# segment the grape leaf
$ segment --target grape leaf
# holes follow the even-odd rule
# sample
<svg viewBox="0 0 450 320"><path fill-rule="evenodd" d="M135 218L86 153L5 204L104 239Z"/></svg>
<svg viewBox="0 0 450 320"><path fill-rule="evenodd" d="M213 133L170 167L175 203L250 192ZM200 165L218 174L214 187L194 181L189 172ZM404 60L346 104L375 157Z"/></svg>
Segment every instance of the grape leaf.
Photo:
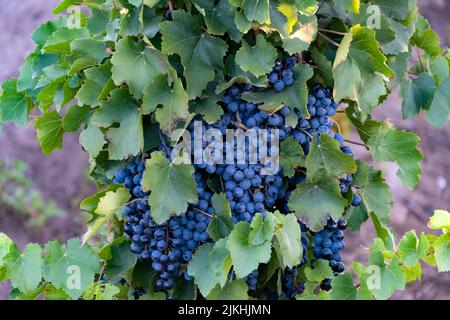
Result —
<svg viewBox="0 0 450 320"><path fill-rule="evenodd" d="M221 239L214 244L210 243L201 246L194 254L188 266L188 274L194 277L194 282L198 287L203 296L206 296L217 286L223 287L227 280L229 271L231 268L230 252L226 248L226 239Z"/></svg>
<svg viewBox="0 0 450 320"><path fill-rule="evenodd" d="M43 251L48 255L44 259L44 278L53 284L56 288L64 290L73 299L78 299L90 283L94 280L94 275L99 271L99 263L98 259L91 248L87 245L81 246L79 239L74 238L67 241L67 247L62 246L58 240L48 242Z"/></svg>
<svg viewBox="0 0 450 320"><path fill-rule="evenodd" d="M450 271L450 232L447 232L434 241L432 245L434 249L434 254L436 261L437 267L439 272L446 272Z"/></svg>
<svg viewBox="0 0 450 320"><path fill-rule="evenodd" d="M12 240L6 235L4 233L0 233L0 267L2 267L4 263L4 257L9 253L10 249L13 244Z"/></svg>
<svg viewBox="0 0 450 320"><path fill-rule="evenodd" d="M429 109L433 98L434 93L436 89L436 83L433 77L426 73L421 73L417 78L410 80L409 79L402 82L401 87L400 93L403 98L402 107L403 119L411 118L417 116L422 109Z"/></svg>
<svg viewBox="0 0 450 320"><path fill-rule="evenodd" d="M424 233L421 234L419 238L417 236L414 230L412 230L404 234L398 245L398 253L400 258L402 262L405 266L410 267L414 266L418 261L418 260L423 258L426 254L430 245L429 242Z"/></svg>
<svg viewBox="0 0 450 320"><path fill-rule="evenodd" d="M367 143L375 161L381 161L396 162L399 167L397 174L405 186L411 189L419 183L419 177L422 171L419 163L423 160L423 156L417 148L419 141L419 137L415 134L403 131L397 131L389 125L380 125L377 129L367 142Z"/></svg>
<svg viewBox="0 0 450 320"><path fill-rule="evenodd" d="M325 260L321 259L320 259L314 262L314 269L310 266L305 267L304 272L307 280L320 283L323 280L327 278L332 279L333 277L333 271L329 265L329 262Z"/></svg>
<svg viewBox="0 0 450 320"><path fill-rule="evenodd" d="M353 283L352 275L348 273L343 274L339 275L333 279L332 290L330 294L330 298L334 300L356 300L357 295L357 291Z"/></svg>
<svg viewBox="0 0 450 320"><path fill-rule="evenodd" d="M230 252L233 265L237 279L243 278L256 269L260 263L266 263L270 260L272 239L274 234L274 222L272 214L267 214L265 220L262 220L262 216L258 212L252 221L251 225L245 222L239 222L231 232L228 238L227 247Z"/></svg>
<svg viewBox="0 0 450 320"><path fill-rule="evenodd" d="M47 39L43 47L43 52L47 53L62 54L70 54L71 50L70 45L74 40L88 38L89 36L89 32L86 28L78 29L71 29L67 27L63 27L58 29L51 34Z"/></svg>
<svg viewBox="0 0 450 320"><path fill-rule="evenodd" d="M76 132L80 127L84 123L85 123L94 112L94 110L87 105L81 106L77 105L73 105L68 108L64 116L63 121L64 132Z"/></svg>
<svg viewBox="0 0 450 320"><path fill-rule="evenodd" d="M236 13L236 9L226 0L219 0L216 4L208 0L195 0L194 2L201 7L201 11L205 18L205 22L207 27L208 32L213 35L224 35L227 31L233 41L237 42L240 41L242 37L235 24L234 21Z"/></svg>
<svg viewBox="0 0 450 320"><path fill-rule="evenodd" d="M11 281L13 287L17 288L24 293L28 293L37 288L42 278L42 268L43 264L41 247L37 244L31 243L27 245L22 253L21 253L16 244L11 245L9 252L4 258L4 262L8 270Z"/></svg>
<svg viewBox="0 0 450 320"><path fill-rule="evenodd" d="M287 267L293 268L298 265L301 261L303 250L300 239L301 239L301 231L300 226L294 214L283 215L275 211L274 216L276 226L275 231L275 240L274 247L279 257L280 264L283 269Z"/></svg>
<svg viewBox="0 0 450 320"><path fill-rule="evenodd" d="M137 43L133 41L131 37L126 37L117 42L116 49L111 59L112 66L112 78L115 84L119 86L123 83L127 83L130 89L130 91L135 97L140 98L143 96L144 90L154 77L160 74L168 73L169 67L166 57L162 55L159 51L151 47L145 46L144 42Z"/></svg>
<svg viewBox="0 0 450 320"><path fill-rule="evenodd" d="M337 0L335 1L337 6L347 10L350 12L358 14L360 13L360 0Z"/></svg>
<svg viewBox="0 0 450 320"><path fill-rule="evenodd" d="M230 208L229 203L224 194L214 194L212 197L211 203L214 208L215 212L207 229L207 232L212 240L217 241L222 238L226 238L233 229L234 227L234 223L232 219L231 209Z"/></svg>
<svg viewBox="0 0 450 320"><path fill-rule="evenodd" d="M382 14L391 17L395 18L399 20L403 20L407 18L409 13L413 8L414 2L409 0L373 0L372 3L380 8Z"/></svg>
<svg viewBox="0 0 450 320"><path fill-rule="evenodd" d="M27 96L22 93L17 92L18 84L18 79L11 79L4 82L2 86L3 92L0 96L0 112L2 121L11 121L18 125L26 125L28 121L28 115L29 109L31 105L30 99L26 97Z"/></svg>
<svg viewBox="0 0 450 320"><path fill-rule="evenodd" d="M283 169L283 174L291 179L295 174L295 169L301 166L304 166L304 153L302 148L300 144L290 135L288 138L281 142L280 147L280 164Z"/></svg>
<svg viewBox="0 0 450 320"><path fill-rule="evenodd" d="M200 114L206 122L211 124L217 122L221 117L224 113L222 107L218 104L219 100L217 96L213 96L202 99L193 102L193 112L196 114Z"/></svg>
<svg viewBox="0 0 450 320"><path fill-rule="evenodd" d="M289 199L289 207L294 210L297 217L307 224L308 227L313 231L320 231L326 223L329 216L330 216L336 221L341 217L347 204L347 202L341 195L339 184L336 180L329 178L325 178L317 181L299 184Z"/></svg>
<svg viewBox="0 0 450 320"><path fill-rule="evenodd" d="M126 276L127 272L131 270L135 265L137 260L137 256L130 250L130 241L126 239L122 238L116 238L109 244L105 247L101 249L99 253L99 257L103 258L106 262L105 267L105 273L107 276L108 280L112 282L119 281Z"/></svg>
<svg viewBox="0 0 450 320"><path fill-rule="evenodd" d="M283 47L289 54L293 54L300 53L307 50L310 46L312 42L316 39L318 28L317 18L315 15L309 16L299 15L298 22L295 23L292 33L287 37L283 39Z"/></svg>
<svg viewBox="0 0 450 320"><path fill-rule="evenodd" d="M433 31L429 23L426 19L419 15L415 26L416 26L415 32L412 40L413 44L420 48L424 50L428 53L433 56L439 56L442 52L440 45L440 39L438 35Z"/></svg>
<svg viewBox="0 0 450 320"><path fill-rule="evenodd" d="M313 70L308 66L304 64L296 66L294 70L294 77L295 81L293 85L287 87L281 92L277 92L273 89L260 92L245 92L242 98L247 101L255 103L262 103L259 107L262 111L272 112L276 111L283 104L289 105L292 109L296 108L299 109L304 117L310 117L307 108L307 102L308 92L307 81L313 77Z"/></svg>
<svg viewBox="0 0 450 320"><path fill-rule="evenodd" d="M189 117L188 104L189 98L182 85L181 80L175 77L173 79L173 83L169 84L168 75L164 74L155 77L145 89L142 108L144 114L155 112L156 118L160 125L161 130L166 133L169 133L177 127L178 122L185 120ZM156 108L161 105L163 107Z"/></svg>
<svg viewBox="0 0 450 320"><path fill-rule="evenodd" d="M151 214L157 224L161 224L167 221L171 215L178 215L184 213L187 209L189 203L196 203L198 198L195 179L193 177L194 169L192 165L182 164L171 164L166 158L164 152L154 152L146 163L146 171L143 176L142 184L143 190L152 191L148 201L152 209Z"/></svg>
<svg viewBox="0 0 450 320"><path fill-rule="evenodd" d="M245 14L246 18L250 21L256 21L262 24L266 22L266 21L270 21L269 8L269 0L243 0L241 6Z"/></svg>
<svg viewBox="0 0 450 320"><path fill-rule="evenodd" d="M89 154L91 158L96 158L99 154L103 147L105 143L104 135L100 129L94 125L88 124L85 130L82 131L79 137L79 142L83 147Z"/></svg>
<svg viewBox="0 0 450 320"><path fill-rule="evenodd" d="M81 58L90 58L98 64L102 63L103 60L109 56L107 52L107 45L102 41L94 39L77 39L70 43L71 52L75 56Z"/></svg>
<svg viewBox="0 0 450 320"><path fill-rule="evenodd" d="M255 46L251 46L244 40L242 46L236 53L235 60L242 70L246 72L250 72L254 75L258 77L264 75L268 73L272 70L275 60L277 56L277 52L275 48L268 42L267 42L262 34L259 34L256 38L256 42Z"/></svg>
<svg viewBox="0 0 450 320"><path fill-rule="evenodd" d="M111 98L101 105L94 115L92 123L98 127L107 128L119 122L120 127L112 127L107 130L107 136L110 142L109 155L111 160L121 160L127 158L131 155L136 155L143 149L143 138L142 115L139 107L126 89L116 89L111 92Z"/></svg>
<svg viewBox="0 0 450 320"><path fill-rule="evenodd" d="M348 174L356 173L357 167L356 163L353 158L340 151L339 144L335 139L330 136L325 134L320 136L320 143L318 136L314 136L309 152L306 158L305 165L307 169L308 177L309 181L313 181L322 176L337 176L344 177Z"/></svg>
<svg viewBox="0 0 450 320"><path fill-rule="evenodd" d="M393 72L386 64L387 58L381 53L378 43L375 38L375 32L368 28L355 25L347 35L343 38L337 51L333 67L333 71L335 82L334 96L337 101L344 99L349 99L357 102L358 107L364 120L374 107L378 106L380 97L387 93L385 86L383 74L388 77L393 76Z"/></svg>
<svg viewBox="0 0 450 320"><path fill-rule="evenodd" d="M450 213L444 210L435 210L434 214L433 215L430 219L428 223L428 227L433 230L437 230L439 229L446 230L450 229Z"/></svg>
<svg viewBox="0 0 450 320"><path fill-rule="evenodd" d="M50 112L45 113L37 117L35 121L35 128L37 131L37 138L39 142L41 148L43 152L47 155L54 151L62 148L62 142L64 131L63 120L55 110Z"/></svg>
<svg viewBox="0 0 450 320"><path fill-rule="evenodd" d="M369 285L369 289L376 299L381 300L389 299L396 290L404 290L405 286L405 276L400 266L397 257L393 258L389 265L385 265L384 257L381 252L373 252L369 257L369 265L374 266L379 268L379 281L378 285L370 286Z"/></svg>
<svg viewBox="0 0 450 320"><path fill-rule="evenodd" d="M248 300L249 298L247 293L248 289L247 285L243 279L228 281L223 288L216 286L206 298L209 300Z"/></svg>
<svg viewBox="0 0 450 320"><path fill-rule="evenodd" d="M367 212L372 212L376 214L382 223L387 225L389 222L389 218L393 205L392 195L389 190L389 186L386 184L381 171L370 168L368 169L366 164L362 161L358 161L358 173L364 172L364 179L354 179L354 186L358 189L358 193L361 197L363 201L364 207ZM365 180L363 181L357 181L359 180Z"/></svg>
<svg viewBox="0 0 450 320"><path fill-rule="evenodd" d="M92 67L84 71L85 77L86 75L86 80L80 88L76 95L77 100L82 103L93 107L97 105L99 101L103 100L109 93L113 88L114 84L111 78L112 75L111 70L111 63L106 63L97 67Z"/></svg>
<svg viewBox="0 0 450 320"><path fill-rule="evenodd" d="M438 128L442 127L447 123L449 119L450 105L450 77L447 77L436 90L430 106L428 111L425 114L425 118L429 123Z"/></svg>
<svg viewBox="0 0 450 320"><path fill-rule="evenodd" d="M123 205L127 203L130 198L130 194L128 190L124 188L119 188L114 191L109 191L105 193L105 195L100 198L95 213L111 218Z"/></svg>
<svg viewBox="0 0 450 320"><path fill-rule="evenodd" d="M201 96L202 90L206 88L208 83L214 79L215 74L214 69L223 68L223 59L226 53L228 46L223 40L211 36L204 32L200 17L194 17L183 11L175 11L173 14L173 21L165 21L161 23L162 43L162 52L169 55L178 54L181 58L184 69L184 74L187 84L187 91L190 98Z"/></svg>

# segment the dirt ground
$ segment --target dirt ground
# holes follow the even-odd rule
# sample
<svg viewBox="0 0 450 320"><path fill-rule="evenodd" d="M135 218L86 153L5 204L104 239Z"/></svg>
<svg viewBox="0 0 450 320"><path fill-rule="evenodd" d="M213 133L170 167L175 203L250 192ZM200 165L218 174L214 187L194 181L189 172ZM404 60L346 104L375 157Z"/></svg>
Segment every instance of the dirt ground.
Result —
<svg viewBox="0 0 450 320"><path fill-rule="evenodd" d="M9 234L22 246L30 240L42 244L52 238L66 239L79 235L82 231L77 207L81 198L95 190L93 184L86 181L85 174L88 164L87 157L78 144L78 136L74 134L65 136L63 150L55 152L49 158L42 154L36 141L33 128L17 128L7 124L0 135L0 157L24 160L30 165L29 176L41 190L45 198L54 200L70 214L65 218L50 221L43 230L30 231L24 228L23 218L19 218L6 208L0 208L0 231ZM426 221L435 209L450 209L450 191L446 186L450 181L450 164L448 160L450 153L450 124L438 131L426 124L422 119L402 121L400 110L401 103L395 93L375 112L378 119L389 119L398 127L417 132L422 138L421 148L425 156L422 180L419 186L413 191L405 189L395 174L396 170L394 166L383 165L382 168L393 192L395 205L392 215L393 226L398 235L412 228L422 232L426 227ZM56 0L24 0L18 1L0 0L0 82L12 76L16 76L26 54L34 49L29 35L37 26L51 17L51 10L60 1ZM422 281L409 287L405 291L396 295L395 299L450 299L450 274L439 275L430 268L425 268ZM449 46L450 0L419 0L421 11L430 21L443 40ZM374 234L371 227L368 223L359 234L349 232L346 236L347 247L345 259L349 266L353 260L365 261L366 251L362 248L368 245ZM369 159L367 153L355 146L354 150L360 158ZM7 288L0 284L0 298L7 296Z"/></svg>

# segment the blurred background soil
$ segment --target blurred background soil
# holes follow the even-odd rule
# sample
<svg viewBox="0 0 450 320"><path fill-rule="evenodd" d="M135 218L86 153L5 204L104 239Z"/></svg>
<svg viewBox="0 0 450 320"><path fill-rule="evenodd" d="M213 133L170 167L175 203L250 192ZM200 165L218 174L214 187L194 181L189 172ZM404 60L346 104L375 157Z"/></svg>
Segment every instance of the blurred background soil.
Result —
<svg viewBox="0 0 450 320"><path fill-rule="evenodd" d="M9 124L4 126L0 136L0 159L22 160L28 164L27 175L40 191L44 199L54 201L67 213L63 218L52 218L39 228L25 228L28 217L24 215L19 215L9 208L0 205L0 231L9 234L21 247L31 241L44 244L50 239L57 238L63 241L83 233L82 219L79 214L78 206L81 199L95 191L95 184L87 178L88 158L79 145L77 133L65 135L63 150L54 152L49 158L43 155L35 139L35 132L32 126L25 128L16 128ZM396 175L396 166L381 165L394 197L395 204L392 214L392 225L398 236L412 228L419 232L425 230L427 221L435 209L443 209L450 210L450 190L446 187L450 182L450 125L438 130L431 127L421 118L405 121L401 119L401 103L395 91L382 106L378 107L375 113L378 120L388 119L399 128L414 131L421 136L421 149L425 156L421 183L415 190L411 191L404 188ZM16 76L25 56L35 48L29 36L35 28L52 17L51 11L57 4L59 0L24 0L18 1L0 0L0 82L12 76ZM409 286L406 290L395 295L395 299L450 299L450 274L437 274L433 268L424 267L422 281ZM429 19L432 25L441 37L443 44L450 45L450 0L418 0L423 15ZM346 236L347 247L345 257L346 262L349 267L352 261L365 261L367 253L364 247L369 246L374 234L371 224L367 223L362 229L361 233L348 232ZM370 161L370 156L361 147L353 146L356 156ZM6 298L8 293L7 285L0 284L0 298Z"/></svg>

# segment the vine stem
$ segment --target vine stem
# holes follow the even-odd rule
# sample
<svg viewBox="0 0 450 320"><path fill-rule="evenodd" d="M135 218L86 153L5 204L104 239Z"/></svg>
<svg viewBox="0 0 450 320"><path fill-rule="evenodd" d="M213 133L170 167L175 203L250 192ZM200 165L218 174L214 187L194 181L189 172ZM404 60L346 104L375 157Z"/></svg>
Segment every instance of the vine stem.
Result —
<svg viewBox="0 0 450 320"><path fill-rule="evenodd" d="M213 216L202 210L197 208L192 208L195 210L211 218L213 218Z"/></svg>
<svg viewBox="0 0 450 320"><path fill-rule="evenodd" d="M356 145L364 147L368 147L367 146L366 144L353 141L352 140L344 139L345 142Z"/></svg>
<svg viewBox="0 0 450 320"><path fill-rule="evenodd" d="M341 32L333 30L325 29L319 29L321 28L317 29L321 32L335 34L335 35L339 35L344 36L348 34L344 32Z"/></svg>
<svg viewBox="0 0 450 320"><path fill-rule="evenodd" d="M327 42L337 47L339 47L339 43L336 42L327 36L323 34L323 33L319 31L318 34Z"/></svg>

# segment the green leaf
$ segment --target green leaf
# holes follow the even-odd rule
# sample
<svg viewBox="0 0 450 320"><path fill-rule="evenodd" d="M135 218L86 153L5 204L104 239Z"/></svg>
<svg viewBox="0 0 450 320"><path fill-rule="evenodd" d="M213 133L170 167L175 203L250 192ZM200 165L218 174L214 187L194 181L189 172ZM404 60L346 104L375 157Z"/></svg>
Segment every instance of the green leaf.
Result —
<svg viewBox="0 0 450 320"><path fill-rule="evenodd" d="M1 268L4 264L4 258L10 251L11 247L13 244L12 240L6 235L4 233L0 233L0 266Z"/></svg>
<svg viewBox="0 0 450 320"><path fill-rule="evenodd" d="M114 84L110 77L112 76L111 69L111 63L105 63L105 64L87 69L84 72L86 79L84 83L79 90L76 95L76 97L80 103L88 105L92 107L96 106L99 102L105 98L113 88Z"/></svg>
<svg viewBox="0 0 450 320"><path fill-rule="evenodd" d="M94 115L92 123L98 127L107 128L117 123L121 125L118 127L112 127L107 130L107 136L110 143L109 156L111 160L121 160L138 154L142 150L144 142L141 111L137 104L126 89L116 89L111 92L111 98L103 104Z"/></svg>
<svg viewBox="0 0 450 320"><path fill-rule="evenodd" d="M99 263L97 258L91 248L87 245L81 246L79 239L75 238L67 241L67 247L61 246L58 240L51 241L45 246L44 251L47 255L44 261L44 278L53 284L56 288L64 290L73 299L78 299L83 292L94 279L94 275L99 271Z"/></svg>
<svg viewBox="0 0 450 320"><path fill-rule="evenodd" d="M422 109L429 109L433 98L434 93L436 89L436 83L433 77L432 77L426 73L421 73L418 77L412 80L407 80L403 82L402 81L400 93L403 98L402 107L403 118L405 119L417 116Z"/></svg>
<svg viewBox="0 0 450 320"><path fill-rule="evenodd" d="M103 147L105 143L104 135L100 129L94 125L90 124L82 131L79 138L79 142L88 153L91 158L96 158L99 154Z"/></svg>
<svg viewBox="0 0 450 320"><path fill-rule="evenodd" d="M266 263L270 260L271 254L271 247L274 230L274 223L272 214L267 214L266 218L263 222L261 213L257 213L252 221L251 225L245 222L239 222L231 232L228 238L227 247L231 254L232 261L235 272L238 279L243 278L256 269L260 263Z"/></svg>
<svg viewBox="0 0 450 320"><path fill-rule="evenodd" d="M254 75L258 77L264 75L268 73L272 70L275 60L277 56L277 52L275 48L268 42L267 42L262 34L259 34L256 38L256 45L252 47L244 40L242 46L236 53L235 60L242 70L246 72L250 72Z"/></svg>
<svg viewBox="0 0 450 320"><path fill-rule="evenodd" d="M411 230L404 234L398 245L398 253L400 258L404 265L410 267L414 266L417 262L425 256L430 245L429 242L424 233L421 234L420 238L418 238L414 230Z"/></svg>
<svg viewBox="0 0 450 320"><path fill-rule="evenodd" d="M2 86L3 92L0 96L0 111L2 122L10 121L14 122L18 126L22 125L26 125L28 121L28 117L29 109L31 106L30 100L24 94L17 91L18 83L17 79L11 79L4 82Z"/></svg>
<svg viewBox="0 0 450 320"><path fill-rule="evenodd" d="M52 151L62 149L62 140L64 133L63 119L59 115L57 111L52 111L43 114L37 117L35 121L35 128L37 131L37 138L39 142L41 148L45 155L49 155Z"/></svg>
<svg viewBox="0 0 450 320"><path fill-rule="evenodd" d="M450 229L450 213L444 210L435 210L433 215L430 219L428 223L428 227L433 230L437 230L441 229L446 231L443 232L445 232Z"/></svg>
<svg viewBox="0 0 450 320"><path fill-rule="evenodd" d="M168 73L169 67L166 57L162 55L159 51L153 48L146 46L144 42L137 43L133 41L131 37L126 37L117 42L116 49L111 59L112 66L112 78L117 86L119 86L123 83L128 84L131 93L137 98L141 98L144 94L144 90L154 77L160 74Z"/></svg>
<svg viewBox="0 0 450 320"><path fill-rule="evenodd" d="M293 85L287 87L281 92L277 92L274 90L267 90L260 92L248 92L244 93L242 98L247 101L255 103L262 103L259 107L259 109L269 112L275 112L284 104L289 105L292 109L296 108L300 110L305 117L310 117L307 108L307 102L308 92L307 81L313 77L313 70L308 66L304 64L295 66L294 75L295 81Z"/></svg>
<svg viewBox="0 0 450 320"><path fill-rule="evenodd" d="M169 133L177 127L178 122L185 120L189 117L188 104L189 98L182 85L181 80L175 77L172 84L169 84L168 75L159 75L153 79L151 83L145 88L142 108L144 114L155 112L156 118L160 125L161 130L166 133ZM163 107L156 108L161 105Z"/></svg>
<svg viewBox="0 0 450 320"><path fill-rule="evenodd" d="M308 174L308 180L313 181L324 176L337 176L344 177L348 174L356 173L357 168L356 163L353 158L340 151L339 144L335 139L328 135L320 135L320 143L317 135L313 137L313 141L306 159L305 164Z"/></svg>
<svg viewBox="0 0 450 320"><path fill-rule="evenodd" d="M95 211L95 213L111 218L120 208L128 202L130 198L130 194L128 190L124 188L120 188L115 191L109 191L103 196L99 200L98 205Z"/></svg>
<svg viewBox="0 0 450 320"><path fill-rule="evenodd" d="M84 106L73 105L68 108L64 116L63 121L64 132L75 132L79 129L82 124L86 122L88 118L92 115L94 111L88 106L84 105Z"/></svg>
<svg viewBox="0 0 450 320"><path fill-rule="evenodd" d="M152 208L151 213L157 224L161 224L167 221L173 215L180 215L186 211L189 203L196 203L198 198L195 179L193 177L194 169L192 165L182 164L173 164L169 162L163 152L154 152L146 163L146 171L143 176L142 187L147 191L152 191L148 201Z"/></svg>
<svg viewBox="0 0 450 320"><path fill-rule="evenodd" d="M383 14L387 16L395 18L399 20L407 19L408 15L415 5L415 1L405 0L373 0L372 3L378 6Z"/></svg>
<svg viewBox="0 0 450 320"><path fill-rule="evenodd" d="M241 6L244 11L245 15L249 21L256 21L262 24L266 22L266 21L270 21L269 8L269 0L243 0Z"/></svg>
<svg viewBox="0 0 450 320"><path fill-rule="evenodd" d="M193 112L196 114L200 114L205 121L210 124L217 122L221 117L224 113L222 107L218 104L219 100L217 96L213 96L198 100L193 102Z"/></svg>
<svg viewBox="0 0 450 320"><path fill-rule="evenodd" d="M358 14L360 13L360 0L337 0L335 1L337 5L337 6L347 10L347 11Z"/></svg>
<svg viewBox="0 0 450 320"><path fill-rule="evenodd" d="M94 39L78 39L71 42L70 47L73 54L78 57L91 58L98 64L102 63L103 60L109 56L107 52L107 45L102 41Z"/></svg>
<svg viewBox="0 0 450 320"><path fill-rule="evenodd" d="M334 300L356 300L357 295L357 291L353 283L352 275L348 273L345 273L338 276L333 279L332 292L331 290L330 298Z"/></svg>
<svg viewBox="0 0 450 320"><path fill-rule="evenodd" d="M385 86L383 74L388 77L393 76L393 72L386 64L387 58L381 53L378 43L375 38L375 32L368 28L355 25L347 35L343 38L337 51L333 67L333 72L336 86L334 95L336 101L344 99L349 99L357 102L358 107L362 114L363 122L371 110L379 104L380 97L387 93Z"/></svg>
<svg viewBox="0 0 450 320"><path fill-rule="evenodd" d="M432 245L434 249L434 254L436 261L437 267L439 272L446 272L450 271L450 232L447 232L434 241Z"/></svg>
<svg viewBox="0 0 450 320"><path fill-rule="evenodd" d="M280 147L280 164L283 169L283 174L291 179L295 174L295 169L299 167L304 165L304 153L302 148L300 144L290 135L288 138L281 142Z"/></svg>
<svg viewBox="0 0 450 320"><path fill-rule="evenodd" d="M215 212L207 229L207 231L211 239L217 241L222 238L226 238L234 228L234 223L232 219L232 215L228 200L226 199L225 194L214 194L212 197L211 203L214 208Z"/></svg>
<svg viewBox="0 0 450 320"><path fill-rule="evenodd" d="M371 266L378 267L376 274L374 276L379 276L378 283L372 286L369 286L369 289L376 299L380 300L384 300L390 298L394 294L396 290L404 290L405 286L405 276L402 270L396 257L393 258L389 265L385 265L384 256L379 252L373 252L369 257L369 265Z"/></svg>
<svg viewBox="0 0 450 320"><path fill-rule="evenodd" d="M61 27L63 28L58 29L49 36L43 47L43 52L47 53L60 54L70 54L71 52L70 43L77 39L89 38L89 32L86 28L80 29L72 29L65 27Z"/></svg>
<svg viewBox="0 0 450 320"><path fill-rule="evenodd" d="M420 165L420 162L424 159L421 153L418 149L419 141L419 137L415 134L403 131L397 131L389 125L380 125L373 133L373 134L367 142L367 144L373 156L375 161L385 161L397 163L399 167L397 175L402 181L405 186L411 189L419 183L419 177L422 172Z"/></svg>
<svg viewBox="0 0 450 320"><path fill-rule="evenodd" d="M222 289L218 286L214 289L211 292L206 298L209 300L248 300L249 298L247 293L248 287L246 283L242 278L238 280L228 281Z"/></svg>
<svg viewBox="0 0 450 320"><path fill-rule="evenodd" d="M277 212L274 215L276 225L275 234L275 238L276 240L274 246L277 252L282 269L288 267L292 268L298 265L301 261L303 250L301 243L301 231L300 226L294 214L283 215Z"/></svg>
<svg viewBox="0 0 450 320"><path fill-rule="evenodd" d="M393 205L392 195L389 190L389 186L386 184L381 171L366 167L368 166L362 161L358 161L358 178L354 180L354 186L358 189L358 193L361 197L366 211L375 213L383 224L389 224L389 218Z"/></svg>
<svg viewBox="0 0 450 320"><path fill-rule="evenodd" d="M4 258L4 262L8 270L12 286L24 293L28 293L37 288L42 278L42 270L43 264L41 247L37 244L28 244L22 254L16 245L12 244L8 253Z"/></svg>
<svg viewBox="0 0 450 320"><path fill-rule="evenodd" d="M326 260L319 259L321 260L317 260L314 264L314 269L310 266L305 267L305 271L304 269L305 275L307 280L315 282L320 282L325 279L332 279L334 275L333 276L333 271L329 265L329 262Z"/></svg>
<svg viewBox="0 0 450 320"><path fill-rule="evenodd" d="M105 268L105 273L107 276L108 280L112 282L119 281L126 276L127 272L131 270L135 265L137 260L137 256L130 250L130 241L123 238L115 238L112 243L101 249L98 255L106 261Z"/></svg>
<svg viewBox="0 0 450 320"><path fill-rule="evenodd" d="M299 15L299 20L294 25L292 33L287 37L283 39L283 47L289 54L293 54L300 53L307 50L311 44L316 38L317 33L318 29L317 17L315 15L309 16Z"/></svg>
<svg viewBox="0 0 450 320"><path fill-rule="evenodd" d="M162 43L162 52L169 55L178 54L181 58L184 69L184 74L187 84L187 91L190 98L201 96L202 91L207 87L208 83L214 79L215 75L215 69L223 69L223 59L226 53L228 46L223 40L211 36L204 32L200 17L194 17L183 11L175 11L173 14L173 21L165 21L161 23Z"/></svg>
<svg viewBox="0 0 450 320"><path fill-rule="evenodd" d="M440 45L440 39L438 35L433 31L429 23L426 19L421 16L418 17L416 24L416 29L412 40L413 44L422 49L428 53L433 56L439 56L442 52Z"/></svg>
<svg viewBox="0 0 450 320"><path fill-rule="evenodd" d="M429 123L438 128L442 127L447 123L449 119L450 99L450 77L447 77L436 90L430 106L428 111L425 114L425 118Z"/></svg>
<svg viewBox="0 0 450 320"><path fill-rule="evenodd" d="M313 182L303 183L299 184L292 194L289 200L289 207L294 210L297 217L307 224L308 227L313 231L317 232L323 229L329 216L336 221L341 217L348 203L342 196L339 184L335 179L326 178Z"/></svg>
<svg viewBox="0 0 450 320"><path fill-rule="evenodd" d="M216 286L223 287L227 280L229 271L231 267L230 253L226 248L226 239L221 239L214 244L210 243L201 246L194 254L188 266L188 274L194 277L194 282L198 287L203 296L207 296Z"/></svg>

